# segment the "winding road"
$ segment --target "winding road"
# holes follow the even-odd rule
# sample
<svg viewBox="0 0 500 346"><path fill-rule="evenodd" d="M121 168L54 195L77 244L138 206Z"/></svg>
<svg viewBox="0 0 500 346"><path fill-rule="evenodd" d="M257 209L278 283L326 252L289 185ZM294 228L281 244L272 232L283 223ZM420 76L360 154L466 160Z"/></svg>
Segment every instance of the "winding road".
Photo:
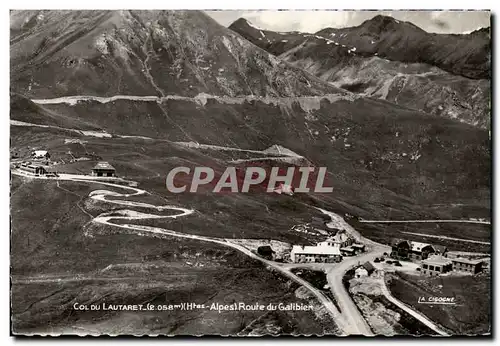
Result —
<svg viewBox="0 0 500 346"><path fill-rule="evenodd" d="M326 309L342 332L347 335L359 335L372 336L373 332L360 312L344 286L342 279L348 270L357 265L381 256L386 252L390 251L390 247L386 246L365 238L341 217L333 212L317 208L322 212L330 217L332 226L345 230L349 233L359 242L366 244L368 251L364 254L353 257L346 257L340 264L314 263L317 267L325 271L330 288L340 308L340 312L330 299L314 286L291 272L293 268L309 267L307 264L293 263L280 263L267 260L259 256L247 248L233 242L229 239L211 237L182 233L162 228L128 223L123 224L114 222L118 220L132 220L186 217L193 214L195 210L172 205L164 205L158 206L142 202L118 199L150 194L145 190L134 187L110 182L109 178L99 178L80 175L62 174L58 177L50 178L42 176L37 177L21 171L13 170L12 174L32 179L61 180L98 184L129 191L126 194L102 189L91 191L88 197L94 200L132 208L136 207L152 209L158 212L167 211L174 211L176 214L162 215L140 212L130 209L123 209L103 213L93 218L90 222L121 228L142 235L149 233L196 240L214 243L233 248L273 269L308 289ZM390 295L386 287L384 293L388 299L419 320L442 335L447 335L425 317L411 309ZM59 281L74 280L71 278L40 278L32 281L54 280ZM27 281L26 277L18 279Z"/></svg>
<svg viewBox="0 0 500 346"><path fill-rule="evenodd" d="M131 191L130 193L122 193L106 190L95 190L89 193L89 198L99 201L116 204L129 207L135 207L148 208L160 211L172 210L179 213L172 215L161 215L138 212L133 210L127 209L118 210L103 213L94 218L91 222L98 224L106 225L134 231L142 234L147 233L154 234L158 234L210 242L230 247L239 251L252 258L260 261L270 268L272 268L301 285L307 288L319 301L326 309L335 321L340 329L346 334L356 334L356 329L345 320L331 300L311 284L297 276L290 271L291 267L284 264L271 261L262 258L243 246L233 243L229 239L217 238L213 238L199 235L180 233L175 231L162 228L132 224L121 224L113 222L113 220L132 220L185 217L193 213L194 210L172 205L155 206L147 203L117 199L108 199L107 197L115 197L127 198L140 195L150 194L146 191L135 187L127 186L109 182L109 178L98 178L85 176L66 174L60 174L60 176L55 178L49 178L42 176L37 177L14 169L11 174L33 179L54 180L64 180L105 185L119 189ZM71 278L51 278L47 280L61 281L72 280ZM39 282L40 280L34 279L33 282ZM29 281L25 278L19 280Z"/></svg>

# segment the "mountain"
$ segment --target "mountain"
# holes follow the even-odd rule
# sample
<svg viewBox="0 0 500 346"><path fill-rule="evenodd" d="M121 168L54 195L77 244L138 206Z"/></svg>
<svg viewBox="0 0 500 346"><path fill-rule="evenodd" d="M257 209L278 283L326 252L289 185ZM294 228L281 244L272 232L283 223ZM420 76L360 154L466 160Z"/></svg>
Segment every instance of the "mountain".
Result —
<svg viewBox="0 0 500 346"><path fill-rule="evenodd" d="M378 15L356 27L339 29L331 28L323 29L315 34L329 39L336 38L340 44L345 44L356 48L357 53L363 55L372 55L376 53L381 57L391 60L412 63L424 63L432 65L454 74L476 79L491 78L491 40L489 28L478 30L470 34L442 34L428 33L409 22L399 21L391 17Z"/></svg>
<svg viewBox="0 0 500 346"><path fill-rule="evenodd" d="M428 33L411 23L397 20L388 16L377 15L373 18L364 22L360 26L343 28L325 28L313 34L296 32L284 33L278 33L266 30L260 30L254 27L245 19L241 18L232 23L229 27L258 46L276 55L280 55L306 41L319 42L342 45L362 56L377 56L391 60L409 63L424 63L438 67L448 72L474 79L482 79L491 78L491 37L489 28L483 28L468 34L442 34ZM261 31L266 38L258 39ZM283 45L283 40L288 41Z"/></svg>
<svg viewBox="0 0 500 346"><path fill-rule="evenodd" d="M437 117L381 100L374 99L336 87L262 50L201 12L194 11L22 11L12 13L12 89L32 101L21 99L13 104L26 104L40 114L49 114L53 116L31 116L28 123L45 124L71 126L81 130L104 131L113 136L137 136L173 142L190 142L254 150L261 150L278 145L297 153L316 165L328 167L337 185L334 199L348 205L356 205L357 214L386 213L379 203L401 207L399 196L404 195L408 203L417 205L441 198L445 200L463 195L465 200L488 188L489 180L482 174L488 171L489 139L487 131ZM377 190L377 202L360 203L360 193ZM21 107L13 107L10 118L27 121ZM109 67L110 75L103 73L96 79L78 78ZM69 58L83 62L73 69L59 63ZM435 169L455 172L442 179ZM36 42L47 40L53 43L40 49ZM121 70L122 78L117 78L119 64L129 64ZM339 57L352 54L339 47ZM29 78L33 78L30 89L23 86ZM208 69L201 69L201 60L207 64ZM186 88L185 78L194 89ZM426 185L417 184L424 176ZM197 66L193 60L196 55L200 61ZM175 70L180 71L177 76L170 73ZM107 45L101 45L104 36ZM440 159L439 169L434 165Z"/></svg>
<svg viewBox="0 0 500 346"><path fill-rule="evenodd" d="M280 38L284 33L277 33L262 31L269 40L255 40L258 30L254 28L244 19L236 21L230 27L259 46L278 56L282 59L304 69L331 84L365 96L384 99L411 108L435 115L454 119L488 129L490 125L490 105L491 83L490 79L464 77L478 66L489 73L489 37L488 30L482 29L467 35L447 35L429 34L410 23L397 21L391 17L377 16L357 27L337 29L324 29L315 34L297 33L288 33L287 43L282 43ZM453 50L453 54L446 55L455 70L451 71L445 60L437 58L449 50ZM488 62L483 65L474 63L480 57L485 58ZM478 76L486 76L483 72Z"/></svg>
<svg viewBox="0 0 500 346"><path fill-rule="evenodd" d="M232 31L219 25L204 13L195 11L125 11L14 11L11 16L11 90L35 98L75 95L111 96L121 94L166 96L171 95L194 96L200 93L236 96L243 95L272 96L319 95L338 92L337 88L326 85L303 71L280 60L246 41Z"/></svg>

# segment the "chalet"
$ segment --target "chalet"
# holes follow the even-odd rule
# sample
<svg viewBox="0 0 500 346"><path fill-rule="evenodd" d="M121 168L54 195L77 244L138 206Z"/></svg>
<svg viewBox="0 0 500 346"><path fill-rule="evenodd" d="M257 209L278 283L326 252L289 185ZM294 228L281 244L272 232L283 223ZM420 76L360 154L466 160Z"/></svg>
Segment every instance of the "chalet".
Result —
<svg viewBox="0 0 500 346"><path fill-rule="evenodd" d="M447 249L445 246L437 245L433 245L425 243L413 241L394 239L391 244L392 250L390 256L393 258L401 260L406 260L419 261L427 259L431 254L441 255L446 257Z"/></svg>
<svg viewBox="0 0 500 346"><path fill-rule="evenodd" d="M32 152L32 157L35 159L48 159L50 158L50 154L45 150L36 150Z"/></svg>
<svg viewBox="0 0 500 346"><path fill-rule="evenodd" d="M394 258L404 260L408 259L411 246L410 242L406 240L394 239L391 244L392 250L390 256L392 258Z"/></svg>
<svg viewBox="0 0 500 346"><path fill-rule="evenodd" d="M107 162L101 161L103 162L98 162L92 169L92 176L105 177L114 177L116 171L114 167L112 166Z"/></svg>
<svg viewBox="0 0 500 346"><path fill-rule="evenodd" d="M337 247L328 246L325 242L321 242L315 246L309 246L293 245L290 257L292 262L297 263L318 262L331 263L336 262L340 262L342 258L340 251Z"/></svg>
<svg viewBox="0 0 500 346"><path fill-rule="evenodd" d="M452 265L453 270L458 271L462 271L471 273L475 274L480 272L482 269L482 260L472 260L465 258L459 258L461 257L457 258L451 259Z"/></svg>
<svg viewBox="0 0 500 346"><path fill-rule="evenodd" d="M340 230L331 238L336 246L340 247L340 248L349 246L354 243L354 238L353 238L344 230Z"/></svg>
<svg viewBox="0 0 500 346"><path fill-rule="evenodd" d="M409 255L410 260L414 260L418 261L423 260L428 258L430 254L434 254L435 250L432 245L425 243L424 243L412 241L410 243L411 245Z"/></svg>
<svg viewBox="0 0 500 346"><path fill-rule="evenodd" d="M375 267L369 262L365 262L362 266L358 267L355 271L355 276L356 278L365 277L370 275L375 271Z"/></svg>
<svg viewBox="0 0 500 346"><path fill-rule="evenodd" d="M448 272L452 270L452 261L442 255L432 255L425 259L420 263L421 273L423 274L433 276Z"/></svg>

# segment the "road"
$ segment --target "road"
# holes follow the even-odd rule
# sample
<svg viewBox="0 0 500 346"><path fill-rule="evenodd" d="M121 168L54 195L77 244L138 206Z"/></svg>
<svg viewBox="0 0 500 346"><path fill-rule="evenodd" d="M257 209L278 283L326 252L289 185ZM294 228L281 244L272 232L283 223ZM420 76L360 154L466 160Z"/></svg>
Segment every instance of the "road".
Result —
<svg viewBox="0 0 500 346"><path fill-rule="evenodd" d="M354 237L357 241L366 244L368 252L354 257L347 257L339 264L318 263L310 264L316 269L324 270L331 290L340 308L340 312L331 300L311 284L291 272L293 268L307 267L307 264L281 263L270 261L260 257L248 249L227 239L182 233L162 228L129 223L125 224L114 223L118 220L131 220L187 217L196 210L172 205L166 205L158 206L147 203L118 199L147 194L147 191L135 187L122 185L110 182L107 178L100 178L78 175L62 174L57 178L37 177L13 169L12 174L27 177L32 179L65 180L105 185L119 189L131 191L130 193L122 193L106 190L95 190L89 193L89 198L96 200L128 207L137 207L153 209L159 212L164 211L174 211L174 214L162 215L139 212L129 209L116 210L103 213L94 218L91 222L120 228L133 231L139 235L150 233L197 240L214 243L233 248L275 270L308 289L326 309L335 321L338 327L347 335L362 335L371 336L373 333L344 286L342 280L347 271L357 265L381 256L386 252L390 252L390 247L373 241L364 237L337 214L317 208L322 212L330 217L332 226L343 229ZM420 315L406 306L404 310L414 316ZM391 296L390 300L399 306L404 305ZM433 323L426 320L425 325ZM107 199L111 196L115 199Z"/></svg>
<svg viewBox="0 0 500 346"><path fill-rule="evenodd" d="M489 221L474 220L460 219L453 220L441 219L436 219L434 220L359 220L360 223L464 223L481 224L485 224L489 225L492 223Z"/></svg>
<svg viewBox="0 0 500 346"><path fill-rule="evenodd" d="M381 288L382 292L387 299L391 302L396 305L409 314L437 333L442 336L450 336L445 332L438 326L430 320L425 316L415 311L402 302L397 299L393 296L392 296L385 283L382 278Z"/></svg>
<svg viewBox="0 0 500 346"><path fill-rule="evenodd" d="M113 220L130 220L168 218L175 218L188 216L194 212L194 210L171 205L156 206L146 203L131 201L112 199L107 199L107 197L120 197L125 198L149 193L147 191L134 187L126 186L106 181L106 178L91 178L84 176L66 174L62 174L57 178L47 178L42 176L38 177L19 171L13 170L11 174L33 179L56 180L64 180L99 184L132 191L132 193L119 193L114 191L102 190L95 190L89 193L89 198L96 200L131 207L151 208L159 211L172 210L179 213L172 215L161 215L138 212L133 210L126 209L122 210L114 210L110 216L110 213L103 213L94 218L91 222L135 231L141 234L148 233L165 235L182 238L193 239L214 243L233 248L252 258L260 261L270 268L272 268L301 285L307 288L319 301L326 309L335 321L341 330L348 334L351 329L349 325L345 323L340 313L331 300L311 284L297 276L290 271L291 267L288 267L283 264L267 260L262 258L243 246L233 243L228 239L207 237L199 235L181 233L162 228L141 225L129 224L118 224L113 222ZM23 278L24 282L37 282L45 279L36 280L36 278ZM44 280L57 281L61 281L68 280L68 278L53 278L51 277Z"/></svg>
<svg viewBox="0 0 500 346"><path fill-rule="evenodd" d="M343 229L354 237L356 241L365 244L368 248L366 253L353 257L345 257L337 266L325 268L329 285L334 296L340 307L341 313L345 321L350 327L350 334L360 334L369 336L373 335L371 329L364 318L361 314L344 285L342 280L348 270L359 264L363 264L364 262L373 260L374 258L383 256L384 252L390 252L390 247L373 241L364 237L343 219L343 218L336 214L323 209L318 209L332 219L331 225L337 228Z"/></svg>
<svg viewBox="0 0 500 346"><path fill-rule="evenodd" d="M402 233L426 237L435 238L441 239L458 241L462 242L477 243L477 244L490 245L491 243L489 242L473 240L445 236L433 235L422 233L406 232L402 232Z"/></svg>

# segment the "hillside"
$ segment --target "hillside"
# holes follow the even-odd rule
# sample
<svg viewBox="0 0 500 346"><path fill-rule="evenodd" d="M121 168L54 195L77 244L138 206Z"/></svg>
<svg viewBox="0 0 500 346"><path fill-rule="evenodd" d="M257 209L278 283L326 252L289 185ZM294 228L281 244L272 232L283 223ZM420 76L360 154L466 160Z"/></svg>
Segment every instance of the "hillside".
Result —
<svg viewBox="0 0 500 346"><path fill-rule="evenodd" d="M257 29L244 19L239 19L229 27L260 47L336 86L366 96L384 99L420 111L461 121L484 128L490 128L490 102L491 84L486 73L474 71L478 68L489 72L490 40L487 29L479 30L467 35L447 35L429 34L410 23L397 21L389 17L377 16L357 27L337 29L324 29L315 34L299 33L279 33ZM482 59L484 63L477 62Z"/></svg>
<svg viewBox="0 0 500 346"><path fill-rule="evenodd" d="M356 53L362 56L377 56L391 60L410 63L425 63L437 67L454 74L476 79L486 79L491 77L491 37L489 28L483 28L468 34L440 34L428 33L409 22L403 22L387 16L378 15L356 27L338 28L326 28L314 34L296 32L284 33L278 33L266 30L260 30L241 17L228 27L257 45L271 52L276 55L280 55L306 41L324 40L328 44L336 44L350 48L355 48Z"/></svg>
<svg viewBox="0 0 500 346"><path fill-rule="evenodd" d="M11 90L33 98L81 95L109 96L122 94L129 95L171 95L194 96L200 93L236 96L242 95L273 96L317 95L339 91L334 87L326 85L303 71L284 62L251 44L232 31L219 25L204 13L197 11L16 11L11 14Z"/></svg>

